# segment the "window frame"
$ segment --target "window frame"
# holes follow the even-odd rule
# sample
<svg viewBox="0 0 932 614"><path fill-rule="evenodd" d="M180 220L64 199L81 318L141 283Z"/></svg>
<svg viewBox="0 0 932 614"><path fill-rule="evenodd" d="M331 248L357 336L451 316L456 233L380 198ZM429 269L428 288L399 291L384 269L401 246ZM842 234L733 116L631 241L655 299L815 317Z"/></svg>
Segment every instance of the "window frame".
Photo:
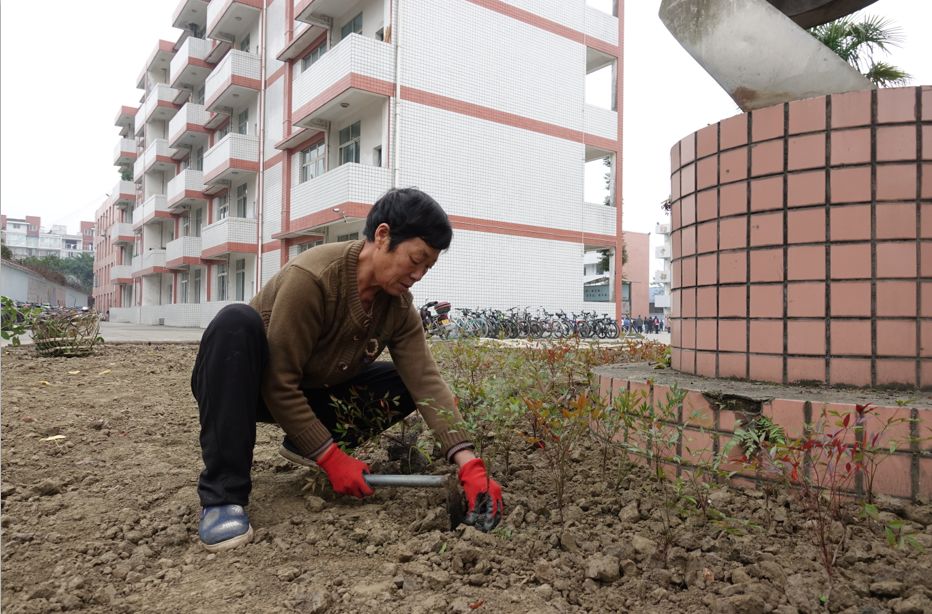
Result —
<svg viewBox="0 0 932 614"><path fill-rule="evenodd" d="M298 159L299 165L299 183L303 183L320 176L326 171L326 145L324 141L320 141L316 143L308 146L300 151Z"/></svg>
<svg viewBox="0 0 932 614"><path fill-rule="evenodd" d="M229 217L229 198L228 194L224 194L218 197L217 208L217 215L218 213L217 221L220 221Z"/></svg>
<svg viewBox="0 0 932 614"><path fill-rule="evenodd" d="M234 261L234 300L239 301L245 301L246 266L246 262L245 259L238 259Z"/></svg>
<svg viewBox="0 0 932 614"><path fill-rule="evenodd" d="M338 131L339 149L339 164L342 165L351 162L356 163L360 163L361 137L361 119L343 128ZM348 161L344 153L351 150L353 159ZM344 134L346 130L347 138L344 142ZM353 136L354 127L357 135Z"/></svg>
<svg viewBox="0 0 932 614"><path fill-rule="evenodd" d="M300 70L302 73L309 69L313 64L320 60L320 59L328 50L327 45L327 41L323 40L321 43L310 50L301 58Z"/></svg>
<svg viewBox="0 0 932 614"><path fill-rule="evenodd" d="M249 113L248 107L241 112L237 114L237 120L236 133L243 135L248 135Z"/></svg>
<svg viewBox="0 0 932 614"><path fill-rule="evenodd" d="M193 270L192 281L194 292L194 297L193 303L198 304L201 302L201 283L202 275L200 267Z"/></svg>
<svg viewBox="0 0 932 614"><path fill-rule="evenodd" d="M228 265L224 263L219 263L217 266L216 276L217 282L217 300L222 301L227 300L228 286Z"/></svg>
<svg viewBox="0 0 932 614"><path fill-rule="evenodd" d="M363 12L360 12L341 27L341 41L347 38L351 34L362 34L363 24Z"/></svg>
<svg viewBox="0 0 932 614"><path fill-rule="evenodd" d="M246 218L248 209L248 184L244 183L237 186L235 200L235 217Z"/></svg>

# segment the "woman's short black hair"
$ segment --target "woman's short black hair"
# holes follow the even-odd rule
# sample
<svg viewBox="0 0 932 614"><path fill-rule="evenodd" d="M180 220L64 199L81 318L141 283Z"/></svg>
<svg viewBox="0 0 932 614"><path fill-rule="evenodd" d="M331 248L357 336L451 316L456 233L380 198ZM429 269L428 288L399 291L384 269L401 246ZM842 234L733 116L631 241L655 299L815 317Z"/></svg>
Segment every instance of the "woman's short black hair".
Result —
<svg viewBox="0 0 932 614"><path fill-rule="evenodd" d="M390 190L377 200L367 217L364 233L367 240L374 241L376 230L380 224L387 223L390 229L389 252L404 241L414 238L420 238L431 247L438 250L446 250L452 241L452 228L446 214L437 202L427 194L415 188L396 188Z"/></svg>

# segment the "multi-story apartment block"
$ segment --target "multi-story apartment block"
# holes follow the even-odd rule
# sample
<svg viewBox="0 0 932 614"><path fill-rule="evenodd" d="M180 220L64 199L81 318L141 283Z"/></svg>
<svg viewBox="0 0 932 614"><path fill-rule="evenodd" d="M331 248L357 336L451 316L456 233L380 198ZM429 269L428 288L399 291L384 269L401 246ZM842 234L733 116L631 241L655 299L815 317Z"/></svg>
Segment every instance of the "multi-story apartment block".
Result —
<svg viewBox="0 0 932 614"><path fill-rule="evenodd" d="M69 234L65 225L53 225L48 229L41 227L41 216L26 216L20 219L0 215L0 228L3 244L9 247L14 258L55 256L61 258L75 257L83 253L94 253L95 222L81 221L79 234Z"/></svg>
<svg viewBox="0 0 932 614"><path fill-rule="evenodd" d="M661 269L654 272L654 283L662 286L662 290L654 295L654 305L658 308L662 308L665 315L670 316L672 288L672 251L671 228L669 223L656 223L655 232L662 240L662 244L655 247L655 257L661 260Z"/></svg>
<svg viewBox="0 0 932 614"><path fill-rule="evenodd" d="M443 299L457 306L538 306L618 313L614 297L620 278L620 168L620 72L622 53L619 18L587 6L586 0L181 0L172 24L183 31L177 41L158 41L136 81L144 93L137 108L123 107L116 120L121 132L114 159L123 177L98 212L98 306L115 320L203 326L230 301L246 301L294 255L314 245L360 237L367 212L378 197L392 187L417 186L436 198L449 214L455 231L453 244L429 276L414 288L416 300ZM598 301L585 301L583 267L586 252L608 249L612 261L609 292ZM615 174L608 205L583 202L584 165L609 157ZM586 75L607 67L613 68L612 109L585 103Z"/></svg>

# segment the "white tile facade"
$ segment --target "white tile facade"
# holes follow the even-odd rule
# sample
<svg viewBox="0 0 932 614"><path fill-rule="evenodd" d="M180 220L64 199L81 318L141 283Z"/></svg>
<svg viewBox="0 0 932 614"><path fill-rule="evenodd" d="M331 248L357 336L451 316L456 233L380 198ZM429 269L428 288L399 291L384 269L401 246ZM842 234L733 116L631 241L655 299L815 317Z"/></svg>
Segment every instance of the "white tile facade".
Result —
<svg viewBox="0 0 932 614"><path fill-rule="evenodd" d="M325 211L347 202L372 204L391 187L391 173L389 169L362 164L348 163L326 173L321 176L297 185L292 189L291 212L292 220L321 211Z"/></svg>
<svg viewBox="0 0 932 614"><path fill-rule="evenodd" d="M294 81L292 111L295 112L345 76L354 73L387 81L394 81L393 50L392 45L356 34L352 34L347 39L342 40Z"/></svg>
<svg viewBox="0 0 932 614"><path fill-rule="evenodd" d="M234 0L209 2L207 30L213 37L230 28L229 49L206 79L205 105L188 103L170 120L146 122L148 101L171 93L167 84L147 83L151 90L131 127L145 147L133 174L149 201L137 206L136 216L143 220L154 194L167 201L186 190L210 190L211 219L216 220L221 206L228 207L226 218L209 224L204 212L199 237L178 235L174 219L144 227L143 254L147 261L160 258L146 248L161 249L162 262L201 255L228 242L250 247L224 257L231 268L235 259L246 259L248 299L298 252L301 236L313 232L330 241L363 229L358 212L335 222L329 211L346 203L372 204L391 186L416 186L433 196L454 219L454 242L428 276L414 287L416 301L449 300L456 307L536 307L615 314L615 303L588 303L583 300L584 250L610 245L616 232L616 208L583 201L586 142L611 151L619 133L618 113L585 104L587 43L604 54L619 44L618 19L587 6L585 0L507 0L498 11L467 0L371 0L327 4L333 19L329 50L304 71L296 57L289 72L275 56L287 45L285 16L292 0L271 3L263 17ZM133 286L132 300L111 309L111 319L177 326L204 326L229 301L207 300L208 286L216 300L216 261L203 261L188 272L201 271L200 302L180 303L172 293L181 270L146 277ZM315 128L324 131L324 173L301 182L300 148L277 149L275 145L298 130L296 113L351 73L391 84L377 94L349 92L345 107L332 102ZM215 132L203 159L203 171L147 167L147 160L175 152L169 146L189 123L203 125L211 115L204 107L222 94L223 111L230 114L229 134ZM232 160L258 162L259 174L247 171L247 218L233 216L244 174L215 176ZM171 84L190 57L206 55L205 45L189 37L174 55L168 80ZM226 86L234 75L265 81L263 93L244 92L238 108ZM356 155L341 142L341 131L360 122ZM340 29L362 11L362 33L342 37ZM248 107L247 134L238 134L237 117ZM399 22L391 25L390 7L398 2ZM107 236L125 236L126 224L114 227ZM375 39L379 30L392 31L389 43ZM283 220L284 200L289 200L289 216ZM238 49L248 35L249 53ZM142 256L131 270L145 269Z"/></svg>
<svg viewBox="0 0 932 614"><path fill-rule="evenodd" d="M255 219L229 217L203 227L201 239L202 250L206 251L227 243L237 243L256 244L257 223Z"/></svg>

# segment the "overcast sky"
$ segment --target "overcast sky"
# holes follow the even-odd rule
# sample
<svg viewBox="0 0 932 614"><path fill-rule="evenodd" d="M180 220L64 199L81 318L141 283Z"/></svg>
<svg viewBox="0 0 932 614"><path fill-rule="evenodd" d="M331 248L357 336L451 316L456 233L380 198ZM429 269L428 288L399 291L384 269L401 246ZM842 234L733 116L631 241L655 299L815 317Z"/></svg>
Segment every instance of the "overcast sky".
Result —
<svg viewBox="0 0 932 614"><path fill-rule="evenodd" d="M65 224L76 233L79 220L90 220L119 178L112 161L119 134L113 122L122 104L138 106L142 91L135 89L136 78L159 38L175 41L179 33L169 23L179 0L96 0L89 2L50 0L43 2L3 2L0 6L0 157L0 208L8 217L41 216L43 225ZM665 219L658 206L669 194L669 149L680 137L738 112L735 104L675 41L656 16L661 0L629 0L625 6L624 185L624 229L652 233L656 222ZM915 76L911 84L932 84L932 38L927 35L932 18L932 2L908 0L879 0L866 11L890 18L905 31L905 43L888 60ZM586 196L599 184L598 170ZM607 0L588 0L593 6L610 4Z"/></svg>

